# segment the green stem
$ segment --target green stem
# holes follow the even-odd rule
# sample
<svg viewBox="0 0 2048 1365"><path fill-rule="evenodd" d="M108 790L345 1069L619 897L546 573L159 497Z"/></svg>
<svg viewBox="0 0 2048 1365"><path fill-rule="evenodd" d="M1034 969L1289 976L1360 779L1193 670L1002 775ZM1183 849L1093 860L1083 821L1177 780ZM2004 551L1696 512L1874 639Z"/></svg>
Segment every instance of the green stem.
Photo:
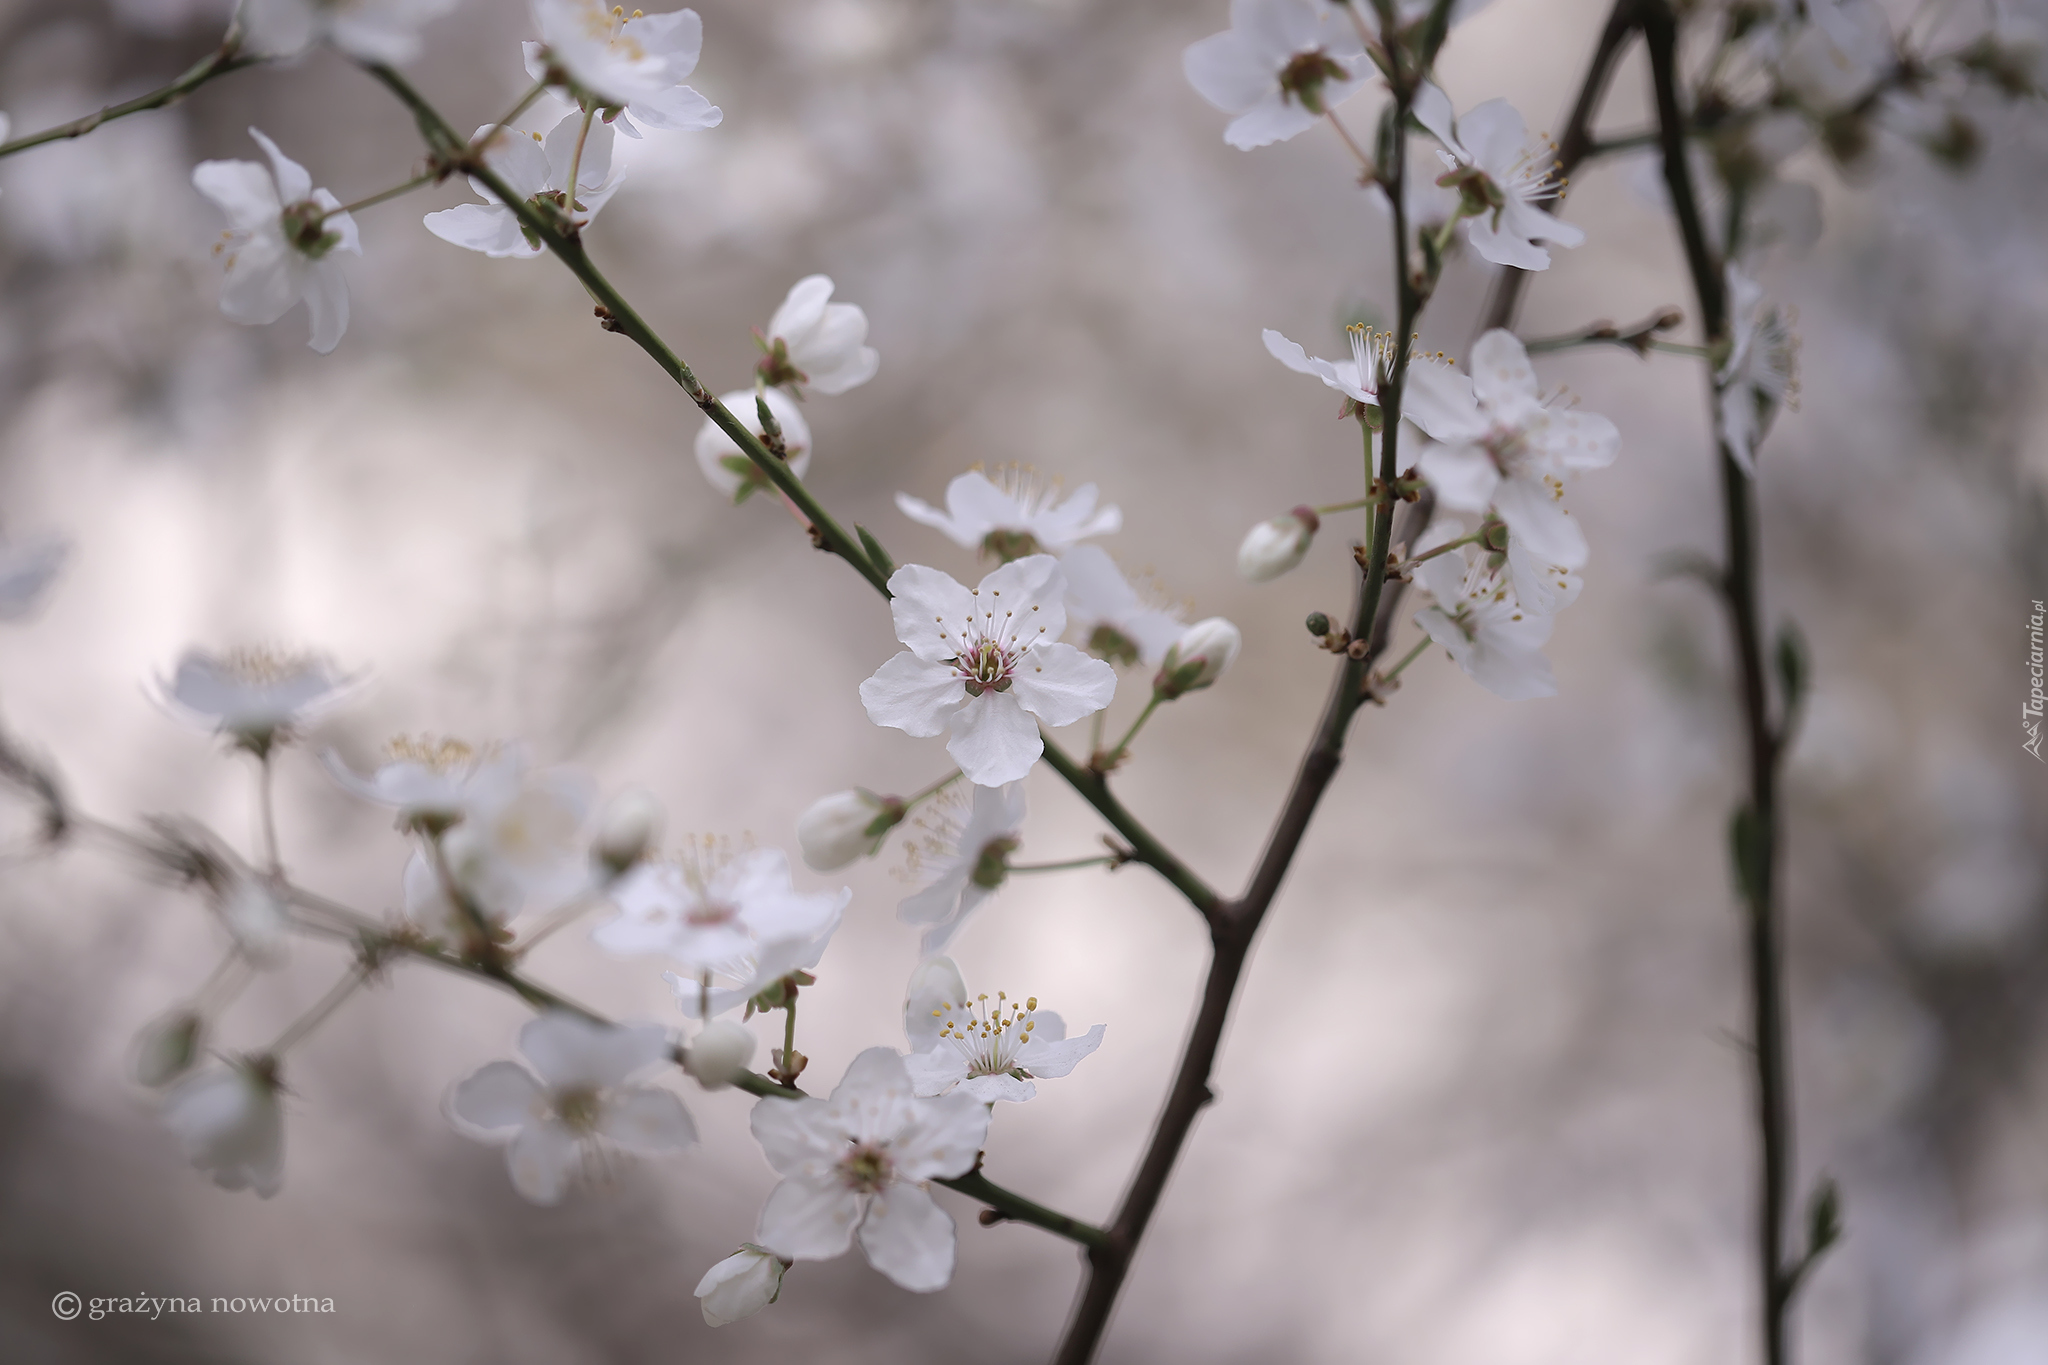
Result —
<svg viewBox="0 0 2048 1365"><path fill-rule="evenodd" d="M567 232L572 237L580 232L580 226L575 217L579 187L580 165L596 110L594 106L584 111L575 146L572 152L564 193L564 216L568 223Z"/></svg>
<svg viewBox="0 0 2048 1365"><path fill-rule="evenodd" d="M1115 767L1139 732L1164 700L1164 695L1155 690L1140 714L1110 752L1091 756L1090 767L1099 772L1106 773Z"/></svg>
<svg viewBox="0 0 2048 1365"><path fill-rule="evenodd" d="M1006 871L1010 873L1038 873L1070 870L1115 863L1122 861L1117 854L1090 856L1067 860L1043 863L1005 863Z"/></svg>
<svg viewBox="0 0 2048 1365"><path fill-rule="evenodd" d="M1381 681L1392 681L1411 663L1422 655L1434 641L1426 637L1419 642L1390 670L1381 675Z"/></svg>
<svg viewBox="0 0 2048 1365"><path fill-rule="evenodd" d="M287 1050L301 1041L330 1016L369 978L369 968L358 962L312 1007L281 1034L269 1047L268 1056L281 1057Z"/></svg>
<svg viewBox="0 0 2048 1365"><path fill-rule="evenodd" d="M120 104L107 106L90 115L0 144L0 158L47 143L87 135L106 123L129 115L175 104L186 95L212 79L259 62L258 58L239 55L236 44L229 42L197 63L171 83L157 90Z"/></svg>
<svg viewBox="0 0 2048 1365"><path fill-rule="evenodd" d="M264 856L269 874L274 878L280 878L283 871L275 817L273 793L273 746L266 746L258 755L258 800Z"/></svg>
<svg viewBox="0 0 2048 1365"><path fill-rule="evenodd" d="M1352 510L1374 507L1387 499L1385 492L1376 492L1355 500L1322 506L1316 506L1311 509L1320 516L1324 516Z"/></svg>
<svg viewBox="0 0 2048 1365"><path fill-rule="evenodd" d="M1105 1244L1107 1236L1102 1229L1041 1206L989 1181L978 1169L958 1177L938 1179L934 1181L985 1204L996 1216L984 1213L981 1220L985 1226L1000 1221L1016 1221L1030 1223L1086 1247L1095 1247Z"/></svg>
<svg viewBox="0 0 2048 1365"><path fill-rule="evenodd" d="M1045 740L1045 760L1122 835L1132 848L1135 860L1147 864L1178 889L1205 918L1214 916L1222 899L1171 852L1124 808L1100 773L1076 763L1048 736Z"/></svg>
<svg viewBox="0 0 2048 1365"><path fill-rule="evenodd" d="M903 803L906 809L934 796L964 776L959 770L955 770L952 774L929 785L910 797L904 799Z"/></svg>
<svg viewBox="0 0 2048 1365"><path fill-rule="evenodd" d="M791 992L784 1007L785 1014L784 1043L779 1064L784 1076L783 1084L790 1089L795 1087L795 1076L791 1070L795 1053L795 1038L798 996ZM708 990L700 998L703 1008L708 1010Z"/></svg>
<svg viewBox="0 0 2048 1365"><path fill-rule="evenodd" d="M544 94L547 88L545 83L537 82L526 91L517 103L507 112L485 128L471 144L473 150L480 154L485 144L502 129L513 122Z"/></svg>
<svg viewBox="0 0 2048 1365"><path fill-rule="evenodd" d="M429 169L401 184L328 212L325 216L329 217L343 213L350 214L383 203L443 178L443 172Z"/></svg>

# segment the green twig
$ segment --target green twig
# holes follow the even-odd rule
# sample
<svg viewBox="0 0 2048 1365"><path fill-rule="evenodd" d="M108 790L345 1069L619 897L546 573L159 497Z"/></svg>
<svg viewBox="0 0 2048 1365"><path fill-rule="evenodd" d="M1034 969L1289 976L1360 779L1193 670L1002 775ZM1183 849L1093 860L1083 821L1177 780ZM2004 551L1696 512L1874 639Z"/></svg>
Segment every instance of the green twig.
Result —
<svg viewBox="0 0 2048 1365"><path fill-rule="evenodd" d="M231 42L205 57L168 85L123 103L107 106L90 115L0 144L0 158L51 142L85 136L107 123L137 113L172 105L212 79L260 62L259 58L239 54L237 45Z"/></svg>

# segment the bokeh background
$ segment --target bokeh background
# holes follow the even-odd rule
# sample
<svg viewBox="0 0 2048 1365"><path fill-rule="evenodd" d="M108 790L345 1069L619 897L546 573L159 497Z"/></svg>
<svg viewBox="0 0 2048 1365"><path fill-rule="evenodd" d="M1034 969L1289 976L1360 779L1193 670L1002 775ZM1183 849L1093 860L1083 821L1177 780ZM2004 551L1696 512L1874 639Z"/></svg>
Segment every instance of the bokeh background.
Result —
<svg viewBox="0 0 2048 1365"><path fill-rule="evenodd" d="M255 155L244 128L262 126L347 201L403 179L419 156L410 124L374 84L326 53L0 166L0 531L70 538L72 562L40 617L0 636L0 708L103 817L186 811L240 840L252 829L248 767L162 713L147 691L183 648L269 642L322 649L372 681L281 768L287 857L303 880L373 911L394 906L405 852L384 815L345 798L312 758L327 745L363 764L400 731L508 740L663 799L672 829L790 844L796 813L831 788L913 789L944 770L940 747L868 725L854 689L895 647L881 603L766 502L722 506L689 457L697 415L551 262L489 262L431 239L418 217L465 197L452 185L365 212L350 333L329 358L305 349L303 314L255 331L223 320L208 251L219 222L188 182L197 159ZM1663 556L1718 543L1717 509L1696 363L1609 351L1556 355L1541 370L1622 428L1623 457L1573 495L1596 556L1551 645L1561 696L1509 705L1429 655L1354 741L1261 943L1216 1080L1112 1329L1103 1360L1688 1365L1751 1359L1749 1111L1737 921L1721 847L1736 750L1720 621L1695 585L1657 575ZM1311 725L1330 669L1299 623L1347 597L1343 527L1291 578L1252 590L1232 570L1243 529L1290 505L1356 495L1357 449L1332 394L1267 359L1257 333L1274 325L1330 354L1343 318L1388 304L1385 222L1325 134L1245 155L1180 77L1180 49L1224 24L1224 6L1143 0L705 0L704 89L725 125L628 146L630 181L589 235L595 257L715 388L746 383L758 326L797 276L822 269L869 312L884 368L865 389L811 402L817 492L896 553L968 574L970 557L894 512L899 488L933 500L963 467L1022 462L1123 506L1118 558L1247 636L1231 676L1159 717L1122 781L1129 804L1222 887L1244 877ZM1811 148L1786 168L1824 196L1822 240L1761 273L1799 312L1804 392L1763 453L1768 610L1809 637L1817 686L1788 774L1790 963L1801 1182L1840 1181L1849 1236L1810 1282L1801 1332L1809 1361L1995 1365L2048 1361L2048 774L2020 749L2027 614L2047 588L2047 115L1985 104L1983 165L1959 177L1892 139L1846 180ZM683 1087L705 1140L678 1160L618 1164L555 1210L521 1203L496 1152L458 1137L440 1108L449 1083L512 1047L521 1007L472 980L403 967L293 1053L285 1189L270 1202L219 1191L183 1163L127 1069L135 1031L198 985L224 947L203 909L96 851L10 861L0 879L0 1356L15 1362L1038 1361L1054 1341L1078 1277L1074 1251L1031 1227L978 1228L964 1199L957 1278L938 1296L901 1293L853 1257L797 1270L771 1312L714 1333L689 1291L750 1230L773 1177L746 1132L746 1098ZM1087 1218L1111 1208L1161 1096L1206 953L1197 919L1143 868L1013 882L958 940L966 977L1109 1027L1097 1057L996 1118L987 1161L996 1179ZM219 0L0 3L0 106L28 130L159 84L212 46ZM1669 224L1623 160L1581 174L1569 210L1590 236L1529 290L1527 336L1687 301ZM900 1035L899 990L916 957L891 852L848 873L856 899L801 1017L815 1078ZM1604 11L1598 0L1500 0L1456 32L1442 71L1460 106L1504 94L1540 124L1562 113ZM460 127L485 122L519 91L523 5L473 0L433 28L415 78ZM612 960L569 933L536 956L539 976L618 1013L679 1023L652 962ZM333 1316L54 1320L62 1289L92 1295L313 1294ZM223 1046L262 1045L341 970L337 954L308 942L227 1016ZM1048 773L1032 778L1028 857L1085 854L1100 826ZM1462 258L1427 320L1428 344L1463 354L1488 275ZM1646 77L1637 58L1617 78L1606 127L1641 127Z"/></svg>

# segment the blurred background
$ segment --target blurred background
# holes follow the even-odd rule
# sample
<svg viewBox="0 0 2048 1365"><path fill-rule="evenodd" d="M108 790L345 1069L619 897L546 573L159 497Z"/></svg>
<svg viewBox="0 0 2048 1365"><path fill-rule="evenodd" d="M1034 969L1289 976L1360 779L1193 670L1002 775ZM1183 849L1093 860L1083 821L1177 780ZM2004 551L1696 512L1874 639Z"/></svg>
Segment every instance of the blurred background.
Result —
<svg viewBox="0 0 2048 1365"><path fill-rule="evenodd" d="M249 765L164 714L147 692L187 645L318 648L372 680L280 768L286 857L301 880L372 911L395 907L405 851L385 816L342 795L313 758L328 745L363 765L397 732L508 740L662 798L672 829L792 845L795 815L828 789L913 790L945 771L941 747L868 724L855 686L896 649L881 602L767 503L724 506L690 458L695 411L550 262L488 261L432 239L419 215L468 197L453 185L363 212L350 332L331 357L308 351L303 313L251 330L218 314L214 210L189 187L196 160L254 156L254 123L347 201L405 179L420 156L410 123L371 81L330 53L217 81L187 102L0 165L0 532L69 537L73 557L41 616L0 636L0 711L105 818L185 811L242 841L253 828ZM1696 361L1607 350L1548 357L1540 373L1620 425L1622 458L1573 493L1595 557L1551 644L1560 697L1502 703L1429 654L1386 709L1368 712L1268 926L1203 1114L1108 1337L1103 1360L1701 1365L1752 1359L1750 1134L1739 929L1722 848L1736 745L1721 621L1696 585L1656 575L1669 552L1718 546L1718 506ZM1225 24L1224 5L1137 0L707 0L700 88L726 111L717 131L620 143L630 180L588 236L594 256L714 389L746 384L760 326L798 276L822 270L868 312L884 366L866 388L809 402L818 494L907 559L970 575L972 558L893 510L897 489L935 501L962 468L1020 461L1123 507L1118 559L1247 636L1231 676L1157 718L1121 781L1127 802L1222 888L1243 880L1320 705L1330 668L1299 622L1348 600L1342 524L1294 576L1253 590L1232 569L1244 529L1297 503L1356 497L1357 445L1331 394L1264 355L1263 326L1335 355L1342 320L1390 304L1385 221L1325 132L1246 155L1180 76L1180 50ZM1811 641L1817 691L1789 767L1790 984L1801 1191L1825 1172L1843 1187L1848 1237L1812 1278L1801 1317L1806 1360L1936 1365L2048 1362L2048 774L2020 749L2027 615L2047 589L2048 117L1985 103L1983 164L1961 176L1888 139L1846 180L1812 148L1787 165L1824 197L1821 241L1761 273L1800 313L1802 396L1762 452L1768 611ZM403 966L292 1054L285 1187L272 1201L220 1192L184 1163L129 1070L134 1033L199 985L224 947L204 908L94 851L10 862L0 883L0 1354L14 1362L1037 1361L1051 1349L1078 1277L1069 1245L940 1193L962 1226L955 1283L933 1297L901 1293L854 1256L792 1272L775 1309L714 1333L690 1290L745 1237L774 1178L746 1130L747 1099L681 1084L704 1143L676 1160L620 1163L554 1210L521 1202L497 1152L454 1134L440 1107L451 1082L512 1049L523 1008L475 981ZM1013 881L957 941L967 979L1109 1027L1099 1054L993 1125L991 1176L1083 1218L1111 1209L1162 1095L1206 955L1197 919L1144 868ZM0 2L0 105L27 131L162 84L217 41L223 0ZM1569 210L1590 236L1528 290L1525 336L1690 302L1669 225L1625 159L1577 176ZM854 903L802 1011L801 1044L825 1084L865 1045L900 1042L899 990L916 958L895 848L849 873ZM1561 118L1605 11L1599 0L1499 0L1455 33L1442 72L1459 107L1504 94L1541 126ZM460 128L488 121L519 93L523 5L471 0L432 29L414 78ZM571 933L536 954L537 975L614 1013L679 1023L654 961L615 961ZM50 1298L104 1295L318 1295L333 1316L54 1320ZM226 1016L222 1046L263 1045L342 969L339 954L308 941ZM1085 855L1101 827L1049 773L1035 775L1024 857ZM1426 322L1427 344L1464 354L1490 268L1461 257ZM1639 54L1620 69L1605 127L1642 126L1647 82Z"/></svg>

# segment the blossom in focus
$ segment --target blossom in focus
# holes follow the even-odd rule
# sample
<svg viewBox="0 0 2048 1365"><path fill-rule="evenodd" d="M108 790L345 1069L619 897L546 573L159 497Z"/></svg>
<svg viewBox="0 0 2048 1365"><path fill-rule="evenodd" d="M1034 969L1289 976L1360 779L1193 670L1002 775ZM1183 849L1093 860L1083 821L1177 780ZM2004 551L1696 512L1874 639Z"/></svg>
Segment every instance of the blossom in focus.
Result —
<svg viewBox="0 0 2048 1365"><path fill-rule="evenodd" d="M62 568L69 554L67 542L52 539L0 545L0 620L21 620L38 608L47 589ZM6 130L0 126L0 140L5 140Z"/></svg>
<svg viewBox="0 0 2048 1365"><path fill-rule="evenodd" d="M593 941L609 951L624 954L664 954L677 960L688 972L713 971L760 954L768 944L812 940L834 923L852 896L849 887L833 893L803 893L794 888L787 859L779 848L755 848L732 855L707 842L701 853L694 849L687 861L644 861L607 892L620 914L593 932Z"/></svg>
<svg viewBox="0 0 2048 1365"><path fill-rule="evenodd" d="M533 1070L510 1061L492 1061L456 1085L450 1095L448 1109L458 1130L480 1141L508 1144L507 1159L514 1187L528 1200L545 1205L557 1203L577 1169L606 1141L636 1153L657 1154L679 1150L696 1142L695 1126L676 1094L658 1087L629 1084L633 1079L666 1061L671 1050L666 1030L657 1025L614 1026L557 1010L531 1019L521 1030L519 1044Z"/></svg>
<svg viewBox="0 0 2048 1365"><path fill-rule="evenodd" d="M801 814L795 827L804 862L813 870L823 872L838 870L859 858L875 854L890 830L904 818L906 807L900 799L880 797L864 789L850 789L822 796Z"/></svg>
<svg viewBox="0 0 2048 1365"><path fill-rule="evenodd" d="M411 61L420 51L419 29L452 9L457 0L243 0L237 16L245 51L265 57L295 56L316 41L323 39L358 60L396 65Z"/></svg>
<svg viewBox="0 0 2048 1365"><path fill-rule="evenodd" d="M1414 116L1444 145L1440 155L1450 172L1444 179L1465 194L1469 242L1481 257L1496 264L1541 271L1550 265L1550 254L1533 243L1542 239L1572 248L1584 242L1584 232L1537 205L1555 199L1565 187L1557 175L1556 147L1545 138L1530 136L1523 117L1503 99L1490 100L1456 119L1450 101L1441 89L1426 82L1416 93Z"/></svg>
<svg viewBox="0 0 2048 1365"><path fill-rule="evenodd" d="M871 1264L902 1288L916 1292L936 1291L948 1282L954 1265L956 1233L952 1220L934 1201L923 1182L970 1171L986 1138L989 1110L964 1092L933 1098L918 1098L903 1059L887 1047L860 1052L828 1099L763 1097L752 1110L751 1127L771 1166L782 1176L759 1216L758 1244L792 1261L830 1259L846 1253L856 1237Z"/></svg>
<svg viewBox="0 0 2048 1365"><path fill-rule="evenodd" d="M1026 804L1022 781L998 787L976 787L967 819L955 827L941 827L926 848L913 844L911 872L926 883L900 904L898 917L906 922L926 926L921 949L927 955L942 951L967 918L1007 878L1007 859L1020 845Z"/></svg>
<svg viewBox="0 0 2048 1365"><path fill-rule="evenodd" d="M1256 524L1247 534L1239 549L1237 563L1239 575L1251 583L1269 582L1289 572L1303 561L1321 522L1313 509L1303 505L1284 515Z"/></svg>
<svg viewBox="0 0 2048 1365"><path fill-rule="evenodd" d="M282 1177L282 1118L274 1065L268 1058L245 1058L189 1076L171 1089L164 1099L163 1118L192 1164L209 1172L217 1185L228 1190L251 1189L266 1200L280 1190Z"/></svg>
<svg viewBox="0 0 2048 1365"><path fill-rule="evenodd" d="M1426 430L1436 439L1421 452L1418 468L1450 510L1484 511L1490 506L1531 554L1544 562L1575 570L1587 561L1587 547L1581 530L1562 505L1565 481L1577 472L1611 465L1619 447L1619 434L1608 418L1559 406L1557 396L1542 396L1523 344L1509 332L1495 328L1474 343L1470 382L1448 371L1434 377L1437 388Z"/></svg>
<svg viewBox="0 0 2048 1365"><path fill-rule="evenodd" d="M694 1291L707 1324L716 1327L743 1319L776 1302L786 1266L782 1259L764 1249L749 1244L707 1270Z"/></svg>
<svg viewBox="0 0 2048 1365"><path fill-rule="evenodd" d="M1225 140L1234 147L1249 149L1292 138L1307 129L1365 85L1376 69L1365 56L1363 43L1341 5L1305 0L1232 0L1231 28L1190 45L1183 54L1183 70L1192 87L1214 106L1235 116L1224 132Z"/></svg>
<svg viewBox="0 0 2048 1365"><path fill-rule="evenodd" d="M1116 686L1115 668L1058 639L1065 629L1065 578L1056 560L1042 553L1005 563L969 589L942 572L918 564L899 567L889 580L892 614L899 639L907 646L860 686L860 696L873 722L922 738L950 732L947 750L972 784L995 787L1022 778L1044 752L1040 724L1057 729L1108 706Z"/></svg>
<svg viewBox="0 0 2048 1365"><path fill-rule="evenodd" d="M1168 651L1153 682L1156 696L1169 699L1211 686L1233 663L1242 645L1241 632L1234 624L1221 617L1211 617L1188 626Z"/></svg>
<svg viewBox="0 0 2048 1365"><path fill-rule="evenodd" d="M1273 329L1263 330L1262 338L1269 353L1292 371L1319 378L1323 383L1361 405L1377 406L1377 362L1385 351L1385 336L1359 324L1351 324L1345 329L1352 353L1350 359L1333 361L1309 355L1304 348Z"/></svg>
<svg viewBox="0 0 2048 1365"><path fill-rule="evenodd" d="M534 0L533 11L543 41L524 45L527 71L537 82L553 83L566 79L575 95L588 97L630 136L639 137L635 123L659 130L694 131L718 126L722 112L684 82L698 64L702 46L702 18L688 9L649 14L606 5L599 0ZM622 109L625 116L612 119L611 113Z"/></svg>
<svg viewBox="0 0 2048 1365"><path fill-rule="evenodd" d="M804 384L825 395L839 395L872 379L879 366L879 352L865 344L869 323L863 310L856 305L830 302L835 287L830 277L818 273L801 279L790 291L760 338L765 354L757 369L768 386L787 386L800 397Z"/></svg>
<svg viewBox="0 0 2048 1365"><path fill-rule="evenodd" d="M1726 268L1728 307L1731 326L1731 350L1716 376L1722 436L1732 457L1752 479L1755 475L1754 452L1779 407L1795 393L1796 342L1785 314L1767 300L1761 287L1732 261Z"/></svg>
<svg viewBox="0 0 2048 1365"><path fill-rule="evenodd" d="M697 434L693 451L701 471L715 489L738 504L759 489L771 487L768 478L729 435L707 416ZM808 467L812 451L812 434L798 404L780 388L769 388L761 395L780 428L790 474L802 479ZM758 414L756 390L746 389L720 394L719 400L743 425L766 443L767 434Z"/></svg>
<svg viewBox="0 0 2048 1365"><path fill-rule="evenodd" d="M267 326L303 300L311 322L310 347L324 354L332 351L345 333L349 314L348 286L334 253L341 250L361 255L356 225L329 190L315 189L305 168L285 156L274 142L253 127L248 131L269 158L270 166L240 160L204 161L193 170L193 185L223 211L230 224L212 250L225 271L220 310L234 322Z"/></svg>
<svg viewBox="0 0 2048 1365"><path fill-rule="evenodd" d="M983 1102L1027 1101L1036 1094L1034 1078L1062 1078L1100 1046L1106 1026L1097 1024L1081 1037L1068 1039L1060 1015L1038 1009L1036 996L1018 1004L999 991L993 1006L986 995L969 996L956 965L946 957L927 959L912 977L905 1006L905 1027L912 1051L906 1063L918 1096L937 1096L957 1090Z"/></svg>
<svg viewBox="0 0 2048 1365"><path fill-rule="evenodd" d="M1059 484L1041 484L1027 471L1014 468L1001 471L1001 483L974 469L953 479L947 487L944 512L900 491L895 499L900 510L912 520L941 531L957 544L1007 561L1042 553L1058 555L1084 539L1117 531L1123 525L1120 509L1114 505L1098 508L1095 484L1085 484L1062 498Z"/></svg>
<svg viewBox="0 0 2048 1365"><path fill-rule="evenodd" d="M581 226L592 221L623 180L612 163L613 133L610 125L595 121L585 130L582 115L571 113L545 135L488 125L478 129L474 139L483 143L485 163L520 200L551 220L569 219ZM472 176L471 188L487 202L464 204L425 215L423 221L428 230L446 242L496 258L532 258L544 250L540 239L520 222L515 211L484 183ZM572 204L566 191L573 161L577 187Z"/></svg>
<svg viewBox="0 0 2048 1365"><path fill-rule="evenodd" d="M811 983L810 969L817 966L841 920L837 912L811 937L772 940L710 969L685 976L671 971L663 973L682 1013L688 1018L711 1019L742 1006L753 1009L780 1008L797 987ZM729 986L716 984L719 977L735 983ZM708 973L713 979L707 993L705 979Z"/></svg>
<svg viewBox="0 0 2048 1365"><path fill-rule="evenodd" d="M261 753L275 740L329 708L339 699L352 679L338 672L330 662L313 655L292 655L257 649L214 654L195 649L185 652L170 679L158 679L159 693L175 710L228 735L246 747Z"/></svg>
<svg viewBox="0 0 2048 1365"><path fill-rule="evenodd" d="M1510 572L1483 553L1468 560L1463 551L1452 551L1420 563L1413 572L1434 601L1413 618L1435 643L1445 648L1468 676L1503 699L1516 700L1556 695L1557 687L1548 661L1541 651L1552 630L1555 618L1526 608L1516 594ZM1418 542L1419 553L1463 536L1463 528L1454 520L1438 519Z"/></svg>
<svg viewBox="0 0 2048 1365"><path fill-rule="evenodd" d="M1128 580L1108 553L1098 546L1085 544L1072 547L1060 556L1060 566L1067 579L1066 604L1070 626L1089 652L1114 664L1157 664L1185 626L1178 610L1149 602Z"/></svg>

